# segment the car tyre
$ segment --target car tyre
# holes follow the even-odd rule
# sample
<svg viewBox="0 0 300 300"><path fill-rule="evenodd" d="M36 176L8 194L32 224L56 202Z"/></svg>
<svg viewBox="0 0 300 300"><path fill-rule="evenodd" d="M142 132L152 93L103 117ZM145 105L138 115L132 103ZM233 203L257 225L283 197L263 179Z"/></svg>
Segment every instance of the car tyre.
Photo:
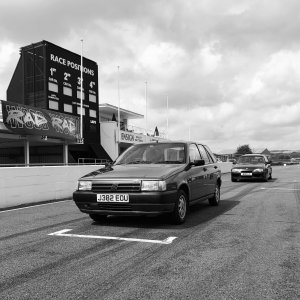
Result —
<svg viewBox="0 0 300 300"><path fill-rule="evenodd" d="M231 178L232 183L233 182L237 182L237 179L236 179L232 177Z"/></svg>
<svg viewBox="0 0 300 300"><path fill-rule="evenodd" d="M218 206L220 201L220 185L218 184L216 184L215 189L214 196L208 199L209 200L209 204L212 206Z"/></svg>
<svg viewBox="0 0 300 300"><path fill-rule="evenodd" d="M184 223L186 219L188 202L187 201L187 197L186 193L182 190L179 190L178 193L177 199L176 201L174 210L171 216L174 224L180 224Z"/></svg>
<svg viewBox="0 0 300 300"><path fill-rule="evenodd" d="M98 223L104 222L107 218L107 215L90 214L89 214L90 218L94 221Z"/></svg>

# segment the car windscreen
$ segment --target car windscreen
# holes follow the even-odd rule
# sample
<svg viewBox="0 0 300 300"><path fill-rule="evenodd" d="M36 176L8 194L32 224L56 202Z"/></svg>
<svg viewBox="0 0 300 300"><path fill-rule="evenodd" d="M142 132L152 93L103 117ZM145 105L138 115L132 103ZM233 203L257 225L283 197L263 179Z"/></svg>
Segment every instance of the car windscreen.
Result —
<svg viewBox="0 0 300 300"><path fill-rule="evenodd" d="M238 163L239 164L261 164L265 162L264 158L261 156L243 156L239 158Z"/></svg>
<svg viewBox="0 0 300 300"><path fill-rule="evenodd" d="M180 143L154 143L152 144L139 144L132 146L128 149L116 160L115 164L182 164L186 162L185 148L184 144Z"/></svg>

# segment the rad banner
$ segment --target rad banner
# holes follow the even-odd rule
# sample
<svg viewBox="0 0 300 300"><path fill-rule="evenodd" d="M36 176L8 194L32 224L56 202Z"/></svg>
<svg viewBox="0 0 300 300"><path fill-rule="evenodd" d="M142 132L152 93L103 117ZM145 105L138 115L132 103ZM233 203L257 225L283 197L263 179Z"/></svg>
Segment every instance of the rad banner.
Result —
<svg viewBox="0 0 300 300"><path fill-rule="evenodd" d="M46 136L54 138L67 139L76 140L80 133L80 118L74 116L38 108L7 101L2 101L2 106L3 122L7 128L18 134L25 135L31 135Z"/></svg>

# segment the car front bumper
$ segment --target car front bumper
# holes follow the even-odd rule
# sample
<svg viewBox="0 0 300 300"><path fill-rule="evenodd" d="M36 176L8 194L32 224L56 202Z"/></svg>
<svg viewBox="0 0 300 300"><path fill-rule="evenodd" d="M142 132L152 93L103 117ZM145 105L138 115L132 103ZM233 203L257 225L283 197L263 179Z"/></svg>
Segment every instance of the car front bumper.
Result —
<svg viewBox="0 0 300 300"><path fill-rule="evenodd" d="M177 191L153 192L149 192L129 193L129 203L111 202L97 202L97 194L90 191L75 191L73 194L73 199L75 203L81 212L90 214L109 215L154 215L158 214L171 212L174 210L175 202L177 198Z"/></svg>
<svg viewBox="0 0 300 300"><path fill-rule="evenodd" d="M246 173L251 173L251 175L241 175L244 173L231 173L231 177L234 179L239 180L259 179L264 179L266 175L266 171L262 172L248 172Z"/></svg>

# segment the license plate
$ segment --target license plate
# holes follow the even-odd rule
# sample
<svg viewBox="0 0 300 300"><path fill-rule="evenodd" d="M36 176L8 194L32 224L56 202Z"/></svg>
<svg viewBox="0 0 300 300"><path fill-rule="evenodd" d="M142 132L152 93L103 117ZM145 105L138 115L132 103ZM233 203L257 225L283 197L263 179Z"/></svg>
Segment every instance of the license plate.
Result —
<svg viewBox="0 0 300 300"><path fill-rule="evenodd" d="M129 202L129 195L127 194L97 194L97 202L120 202L124 203Z"/></svg>
<svg viewBox="0 0 300 300"><path fill-rule="evenodd" d="M252 173L241 173L242 176L252 176Z"/></svg>

